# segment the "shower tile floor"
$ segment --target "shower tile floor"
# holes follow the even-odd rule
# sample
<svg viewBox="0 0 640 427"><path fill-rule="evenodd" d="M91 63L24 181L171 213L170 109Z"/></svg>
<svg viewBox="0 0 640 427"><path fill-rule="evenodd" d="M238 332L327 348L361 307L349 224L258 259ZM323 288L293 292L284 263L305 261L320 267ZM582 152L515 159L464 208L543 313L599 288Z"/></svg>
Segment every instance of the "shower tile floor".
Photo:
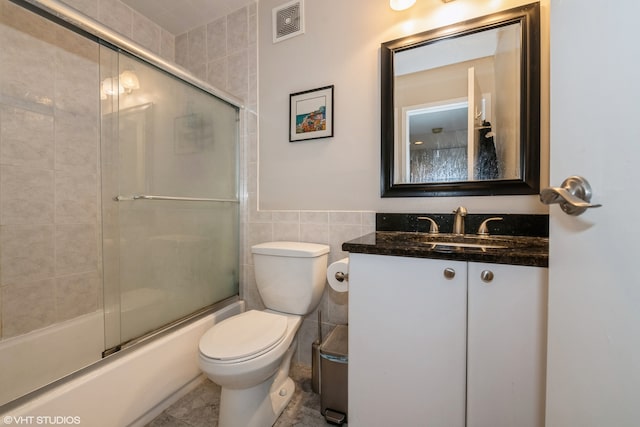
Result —
<svg viewBox="0 0 640 427"><path fill-rule="evenodd" d="M220 392L220 387L207 379L206 381L168 408L151 422L146 427L217 427ZM320 396L311 390L311 368L295 364L291 369L290 374L296 385L294 396L274 425L276 427L313 427L320 426L325 427L329 425L320 413Z"/></svg>

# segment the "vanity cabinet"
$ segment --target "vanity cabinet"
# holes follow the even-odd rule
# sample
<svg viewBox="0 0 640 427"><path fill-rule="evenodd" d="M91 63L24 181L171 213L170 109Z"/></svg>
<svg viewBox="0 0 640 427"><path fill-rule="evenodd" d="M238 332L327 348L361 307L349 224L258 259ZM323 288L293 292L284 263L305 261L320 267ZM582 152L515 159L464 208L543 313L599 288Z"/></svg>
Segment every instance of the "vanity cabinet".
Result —
<svg viewBox="0 0 640 427"><path fill-rule="evenodd" d="M546 268L351 253L349 272L349 426L419 425L423 426L462 427L536 427L544 425L544 407L546 336Z"/></svg>

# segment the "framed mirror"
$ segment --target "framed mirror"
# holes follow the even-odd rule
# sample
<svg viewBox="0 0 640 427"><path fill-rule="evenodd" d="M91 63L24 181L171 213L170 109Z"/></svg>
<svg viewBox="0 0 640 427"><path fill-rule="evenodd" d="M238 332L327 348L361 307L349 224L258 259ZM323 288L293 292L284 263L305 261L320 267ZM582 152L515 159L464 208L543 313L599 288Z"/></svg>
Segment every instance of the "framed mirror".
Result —
<svg viewBox="0 0 640 427"><path fill-rule="evenodd" d="M387 42L381 45L381 197L403 197L536 194L539 190L540 144L540 20L539 2Z"/></svg>

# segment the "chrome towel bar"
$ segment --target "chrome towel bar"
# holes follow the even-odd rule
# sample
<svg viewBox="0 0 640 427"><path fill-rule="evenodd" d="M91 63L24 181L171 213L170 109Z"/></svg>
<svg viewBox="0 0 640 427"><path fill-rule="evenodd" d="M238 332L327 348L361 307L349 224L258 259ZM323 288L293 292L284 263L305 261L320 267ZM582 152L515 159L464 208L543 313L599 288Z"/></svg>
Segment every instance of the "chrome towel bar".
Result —
<svg viewBox="0 0 640 427"><path fill-rule="evenodd" d="M114 201L124 201L147 200L157 200L180 201L205 202L220 202L235 203L239 203L239 201L234 199L227 199L205 198L179 197L170 196L154 195L140 195L124 196L118 195L113 198Z"/></svg>

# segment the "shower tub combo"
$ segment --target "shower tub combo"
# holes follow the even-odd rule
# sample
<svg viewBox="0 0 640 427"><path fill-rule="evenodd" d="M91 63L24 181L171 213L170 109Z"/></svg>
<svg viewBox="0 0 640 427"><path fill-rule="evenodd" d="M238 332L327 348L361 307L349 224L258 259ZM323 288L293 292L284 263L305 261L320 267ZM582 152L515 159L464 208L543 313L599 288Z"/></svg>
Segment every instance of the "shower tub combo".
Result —
<svg viewBox="0 0 640 427"><path fill-rule="evenodd" d="M0 155L0 413L9 417L41 415L79 416L85 425L142 425L160 402L195 385L201 378L197 363L197 344L200 336L214 323L245 309L239 298L239 143L244 111L239 100L196 79L183 70L56 0L0 1Z"/></svg>

